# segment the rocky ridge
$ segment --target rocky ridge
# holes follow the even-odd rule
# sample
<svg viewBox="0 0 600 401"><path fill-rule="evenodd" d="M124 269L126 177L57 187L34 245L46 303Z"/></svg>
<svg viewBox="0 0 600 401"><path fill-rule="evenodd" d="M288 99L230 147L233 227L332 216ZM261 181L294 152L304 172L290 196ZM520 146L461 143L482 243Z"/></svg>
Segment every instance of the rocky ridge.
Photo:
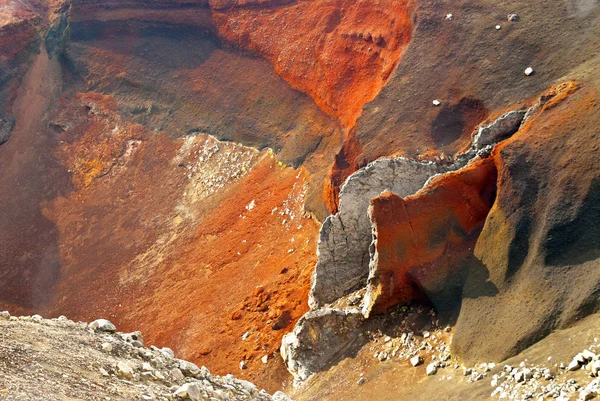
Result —
<svg viewBox="0 0 600 401"><path fill-rule="evenodd" d="M211 401L239 400L258 401L291 401L284 393L278 392L272 396L247 381L239 380L230 375L218 376L211 374L207 368L175 357L170 348L145 347L141 332L119 333L110 321L100 319L89 324L72 321L63 316L56 319L43 319L40 315L18 317L12 316L7 312L0 312L0 399L13 401L28 400L66 400L74 398L87 401L106 400L168 400Z"/></svg>

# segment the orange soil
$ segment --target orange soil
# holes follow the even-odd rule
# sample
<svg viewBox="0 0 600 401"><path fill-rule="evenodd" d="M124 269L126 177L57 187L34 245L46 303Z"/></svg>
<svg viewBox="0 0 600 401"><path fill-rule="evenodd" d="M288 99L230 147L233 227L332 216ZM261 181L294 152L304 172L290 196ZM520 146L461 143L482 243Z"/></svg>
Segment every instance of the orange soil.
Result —
<svg viewBox="0 0 600 401"><path fill-rule="evenodd" d="M371 200L370 212L377 231L377 253L376 267L378 274L376 298L373 308L373 312L383 312L392 305L425 299L421 289L428 281L435 280L435 276L444 276L443 269L452 269L455 256L471 250L494 200L495 194L497 172L492 158L486 158L478 161L460 170L433 179L428 186L414 195L403 199L395 194L387 192Z"/></svg>
<svg viewBox="0 0 600 401"><path fill-rule="evenodd" d="M26 272L11 272L23 275L19 285L12 281L12 290L21 292L20 306L30 305L26 297L39 292L48 293L51 298L35 303L35 312L51 315L64 314L72 318L88 321L103 316L112 320L123 330L141 330L149 344L172 347L178 355L204 365L219 374L235 373L271 390L279 389L284 371L278 359L263 365L259 358L277 353L282 337L308 308L307 299L311 270L316 260L317 222L303 214L308 175L304 171L282 167L269 151L260 152L231 143L223 143L202 135L175 140L123 120L116 112L118 105L113 97L96 93L85 93L61 101L62 113L51 123L61 133L48 133L49 137L60 137L60 143L48 142L28 150L27 143L21 143L21 151L50 153L70 174L72 185L62 195L50 196L41 204L41 215L29 222L32 227L50 225L55 227L56 271L46 276L37 271L34 286ZM249 370L239 371L239 362L248 361ZM43 253L45 248L35 249L32 244L19 247ZM3 304L15 310L15 303L8 300ZM250 335L244 342L241 337L247 331ZM65 187L61 180L54 185Z"/></svg>
<svg viewBox="0 0 600 401"><path fill-rule="evenodd" d="M218 27L220 36L240 46L255 51L273 63L278 73L295 88L309 94L324 111L339 118L345 126L352 127L365 104L375 98L394 70L405 51L412 37L415 7L412 0L374 2L366 0L327 0L318 2L310 1L301 1L285 7L259 8L237 8L214 12L215 23Z"/></svg>
<svg viewBox="0 0 600 401"><path fill-rule="evenodd" d="M350 131L349 135L344 142L342 148L335 157L334 163L324 184L323 198L330 213L334 214L337 213L339 204L339 192L346 179L355 172L366 164L359 161L362 154L362 147L352 131Z"/></svg>

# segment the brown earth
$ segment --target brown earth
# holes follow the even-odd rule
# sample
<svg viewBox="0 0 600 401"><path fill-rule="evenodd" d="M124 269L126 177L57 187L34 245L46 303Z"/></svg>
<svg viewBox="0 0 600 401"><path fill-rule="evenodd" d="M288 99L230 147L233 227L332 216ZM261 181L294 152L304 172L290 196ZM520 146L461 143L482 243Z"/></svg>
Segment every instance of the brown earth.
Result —
<svg viewBox="0 0 600 401"><path fill-rule="evenodd" d="M600 174L600 163L597 156L600 143L597 129L600 118L597 84L590 82L579 88L574 82L561 85L548 92L550 100L545 104L537 117L532 119L512 138L501 144L493 153L498 172L498 195L474 250L475 255L488 272L490 285L496 289L496 296L478 296L478 286L467 286L457 325L453 349L469 361L483 357L499 360L509 357L538 341L556 329L566 327L582 317L598 310L599 261L597 223L599 217L598 186Z"/></svg>

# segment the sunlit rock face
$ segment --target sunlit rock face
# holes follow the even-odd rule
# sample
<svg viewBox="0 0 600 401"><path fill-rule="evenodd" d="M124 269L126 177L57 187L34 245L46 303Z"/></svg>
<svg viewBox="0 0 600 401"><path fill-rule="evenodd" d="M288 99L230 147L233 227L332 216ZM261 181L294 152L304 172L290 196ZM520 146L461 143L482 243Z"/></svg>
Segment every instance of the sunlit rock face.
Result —
<svg viewBox="0 0 600 401"><path fill-rule="evenodd" d="M569 83L552 89L543 97L546 101L538 104L538 114L529 119L519 133L496 149L493 156L498 170L498 195L474 249L475 255L487 274L483 281L475 274L468 276L453 346L454 350L469 360L477 360L483 357L499 360L511 356L546 336L554 329L563 327L598 309L597 289L600 282L598 233L600 165L597 157L600 144L596 127L600 121L597 86L588 85L576 91L577 85Z"/></svg>

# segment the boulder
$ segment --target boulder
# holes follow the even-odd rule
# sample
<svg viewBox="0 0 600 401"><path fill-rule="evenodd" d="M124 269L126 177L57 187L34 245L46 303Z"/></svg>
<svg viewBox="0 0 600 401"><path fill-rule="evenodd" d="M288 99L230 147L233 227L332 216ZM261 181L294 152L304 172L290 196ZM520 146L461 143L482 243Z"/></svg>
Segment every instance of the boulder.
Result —
<svg viewBox="0 0 600 401"><path fill-rule="evenodd" d="M346 351L353 348L364 340L361 329L364 319L360 309L344 309L325 308L314 311L310 311L302 317L292 332L284 336L281 347L281 355L288 369L298 381L305 381L314 373L326 369L346 356Z"/></svg>

